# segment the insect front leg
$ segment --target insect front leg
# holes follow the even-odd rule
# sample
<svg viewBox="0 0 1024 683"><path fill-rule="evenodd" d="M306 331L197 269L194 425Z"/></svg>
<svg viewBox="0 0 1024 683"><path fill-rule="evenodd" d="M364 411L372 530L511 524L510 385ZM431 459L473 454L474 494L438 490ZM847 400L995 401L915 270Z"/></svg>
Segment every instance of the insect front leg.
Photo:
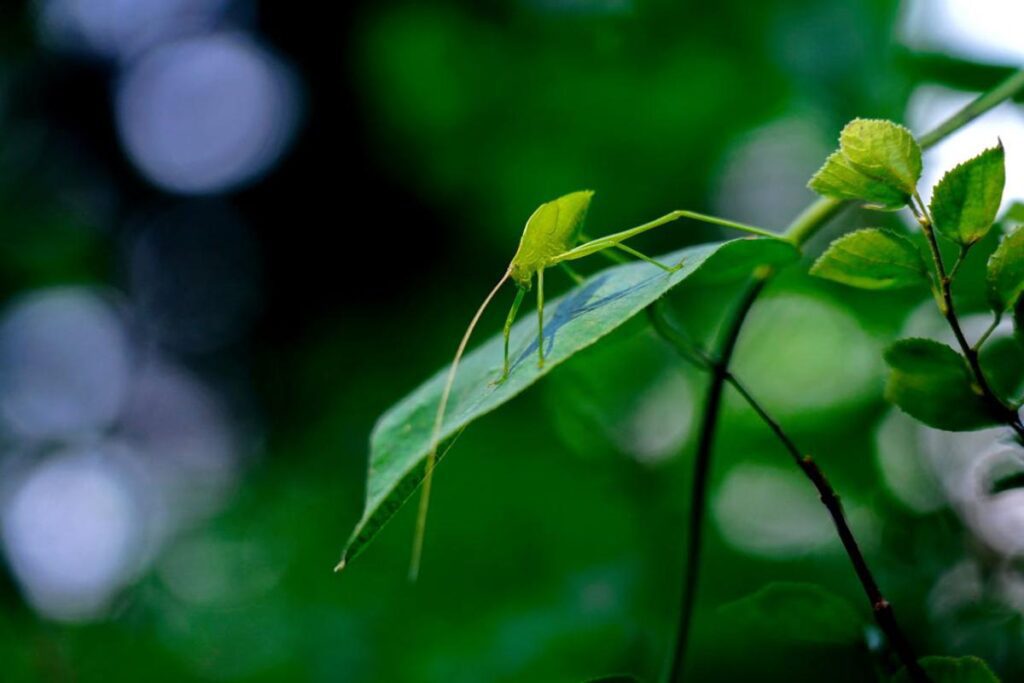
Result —
<svg viewBox="0 0 1024 683"><path fill-rule="evenodd" d="M510 337L511 329L522 301L526 292L525 288L518 286L517 291L512 306L506 319L503 331L504 350L503 363L503 371L499 383L506 380L510 372L509 351Z"/></svg>

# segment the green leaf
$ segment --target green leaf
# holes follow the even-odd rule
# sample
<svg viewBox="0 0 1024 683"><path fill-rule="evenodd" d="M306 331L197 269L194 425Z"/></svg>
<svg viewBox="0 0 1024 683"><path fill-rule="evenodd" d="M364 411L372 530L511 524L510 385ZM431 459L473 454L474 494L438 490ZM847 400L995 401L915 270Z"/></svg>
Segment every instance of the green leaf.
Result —
<svg viewBox="0 0 1024 683"><path fill-rule="evenodd" d="M914 195L922 170L921 148L908 129L890 121L867 119L855 119L846 125L840 135L840 150L856 169L865 175L880 181L907 196Z"/></svg>
<svg viewBox="0 0 1024 683"><path fill-rule="evenodd" d="M935 229L949 240L967 247L986 236L995 221L1001 201L1005 182L1004 151L1001 143L995 147L986 150L977 156L960 164L945 174L934 190L930 206Z"/></svg>
<svg viewBox="0 0 1024 683"><path fill-rule="evenodd" d="M693 246L659 258L666 263L683 263L683 267L670 274L644 262L631 262L603 270L546 305L544 338L547 362L539 369L537 362L537 322L535 314L525 316L512 328L510 350L513 364L510 376L503 383L495 383L502 371L502 334L497 334L462 359L439 438L451 438L470 423L512 399L570 357L607 335L671 289L699 272L741 269L748 274L759 265L780 266L798 258L798 250L786 241L764 238L745 238L726 242ZM371 450L364 512L343 553L343 564L357 555L416 489L423 477L423 466L431 445L432 424L448 366L390 409L379 420L370 438Z"/></svg>
<svg viewBox="0 0 1024 683"><path fill-rule="evenodd" d="M919 661L932 683L999 683L999 680L984 661L977 657L969 656L956 658L952 657L934 657L923 657ZM901 670L893 679L892 683L910 683L911 679L905 670Z"/></svg>
<svg viewBox="0 0 1024 683"><path fill-rule="evenodd" d="M827 158L824 164L809 181L808 187L818 194L836 199L862 201L872 208L884 210L898 210L907 203L908 197L901 192L857 170L841 151L836 151Z"/></svg>
<svg viewBox="0 0 1024 683"><path fill-rule="evenodd" d="M750 595L723 606L720 610L723 616L739 624L778 639L818 643L839 644L854 643L863 639L865 623L852 606L844 599L815 584L786 582L779 582L770 584Z"/></svg>
<svg viewBox="0 0 1024 683"><path fill-rule="evenodd" d="M612 674L614 675L603 676L596 678L587 680L586 683L639 683L639 679L629 674Z"/></svg>
<svg viewBox="0 0 1024 683"><path fill-rule="evenodd" d="M926 266L916 246L908 239L888 230L869 228L847 234L834 241L809 270L812 275L855 287L874 290L890 289L924 284L928 282Z"/></svg>
<svg viewBox="0 0 1024 683"><path fill-rule="evenodd" d="M918 420L932 427L949 431L967 431L983 428L997 423L979 392L975 387L965 359L950 347L928 339L904 339L886 349L885 358L891 369L885 391L887 399Z"/></svg>
<svg viewBox="0 0 1024 683"><path fill-rule="evenodd" d="M1024 291L1024 229L1018 228L1004 237L989 259L987 269L990 302L995 311L1004 311L1014 305Z"/></svg>

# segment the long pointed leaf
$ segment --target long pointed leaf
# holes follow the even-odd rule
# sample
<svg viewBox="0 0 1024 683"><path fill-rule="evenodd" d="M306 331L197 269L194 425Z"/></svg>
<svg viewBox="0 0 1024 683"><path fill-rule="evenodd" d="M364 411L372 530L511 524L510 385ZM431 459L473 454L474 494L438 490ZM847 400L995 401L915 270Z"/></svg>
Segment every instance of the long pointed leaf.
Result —
<svg viewBox="0 0 1024 683"><path fill-rule="evenodd" d="M514 326L511 336L511 374L505 382L497 384L502 368L502 336L497 334L463 358L452 392L440 439L450 438L471 422L506 403L570 357L614 330L674 287L699 271L712 276L749 274L757 265L782 265L797 258L797 251L789 242L767 238L746 238L720 243L697 245L659 257L663 263L684 263L683 267L670 274L642 261L614 266L595 274L547 306L544 332L545 364L542 368L537 365L537 324L535 314L526 316ZM437 374L390 409L379 420L372 433L365 511L346 547L339 568L356 556L403 504L423 480L423 466L431 445L432 424L447 368L442 368Z"/></svg>

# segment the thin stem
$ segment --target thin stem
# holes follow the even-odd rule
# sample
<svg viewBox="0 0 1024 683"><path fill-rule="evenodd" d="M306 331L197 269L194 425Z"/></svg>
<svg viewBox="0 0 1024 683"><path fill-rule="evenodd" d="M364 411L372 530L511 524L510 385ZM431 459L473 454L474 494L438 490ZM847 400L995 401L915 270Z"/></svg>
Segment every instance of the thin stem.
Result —
<svg viewBox="0 0 1024 683"><path fill-rule="evenodd" d="M686 659L686 651L695 607L701 562L703 521L706 508L706 493L715 436L727 369L737 342L742 325L750 309L767 280L763 278L748 287L726 326L717 354L712 358L711 376L705 401L694 465L691 503L689 513L683 587L676 636L676 641L668 680L672 683L682 683Z"/></svg>
<svg viewBox="0 0 1024 683"><path fill-rule="evenodd" d="M700 521L703 517L708 473L714 444L718 409L725 377L724 373L713 373L705 397L705 412L698 437L698 448L694 464L694 485L691 507ZM977 98L937 127L919 138L919 144L926 150L987 111L1024 90L1024 69L1014 73L991 90ZM679 621L669 680L673 682L681 681L690 626L695 598L689 594L697 591L696 569L690 566L691 557L700 560L700 531L692 532L694 525L692 512L686 553L688 564L684 569L682 608ZM788 227L784 235L800 247L823 228L848 203L822 197L809 205ZM744 305L740 307L731 327L731 334L720 340L716 356L728 366L732 354L723 354L724 349L733 347L751 307L765 285L765 279L758 279L751 282L742 294Z"/></svg>
<svg viewBox="0 0 1024 683"><path fill-rule="evenodd" d="M848 523L840 499L816 461L809 455L803 455L792 439L751 394L747 388L731 372L727 372L726 379L774 433L790 454L794 461L816 488L822 503L827 508L839 537L872 609L876 621L889 640L912 681L922 682L930 679L921 667L910 643L897 622L891 603L885 598L871 570Z"/></svg>
<svg viewBox="0 0 1024 683"><path fill-rule="evenodd" d="M951 281L955 278L965 260L969 247L961 245L956 259L949 272L949 277Z"/></svg>
<svg viewBox="0 0 1024 683"><path fill-rule="evenodd" d="M977 354L984 344L998 327L1002 319L1002 312L997 312L994 316L993 321L972 347Z"/></svg>
<svg viewBox="0 0 1024 683"><path fill-rule="evenodd" d="M942 123L935 129L921 136L918 141L923 148L930 147L961 128L978 117L996 106L1020 93L1024 88L1024 69L1015 72L993 88L980 96Z"/></svg>

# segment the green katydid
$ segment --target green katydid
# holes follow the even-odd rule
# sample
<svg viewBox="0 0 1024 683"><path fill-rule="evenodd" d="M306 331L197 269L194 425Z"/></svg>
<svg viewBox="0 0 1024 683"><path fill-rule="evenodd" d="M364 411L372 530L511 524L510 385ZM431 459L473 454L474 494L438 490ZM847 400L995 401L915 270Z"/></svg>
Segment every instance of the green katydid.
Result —
<svg viewBox="0 0 1024 683"><path fill-rule="evenodd" d="M482 315L504 284L510 279L516 284L517 291L503 329L504 352L502 373L498 382L506 380L510 374L509 341L512 326L524 297L531 288L536 277L538 330L538 365L544 365L544 270L557 265L565 268L573 279L580 280L567 262L611 249L616 249L669 272L677 271L683 264L665 264L621 243L633 237L681 218L687 218L739 230L757 235L780 239L778 235L760 228L685 210L677 210L642 225L593 240L586 240L582 233L583 222L592 197L593 191L577 191L543 204L528 219L516 252L502 277L486 297L470 321L458 346L444 384L434 421L430 449L426 462L413 546L410 576L414 580L418 573L423 544L434 467L437 461L438 443L457 370L470 338Z"/></svg>

